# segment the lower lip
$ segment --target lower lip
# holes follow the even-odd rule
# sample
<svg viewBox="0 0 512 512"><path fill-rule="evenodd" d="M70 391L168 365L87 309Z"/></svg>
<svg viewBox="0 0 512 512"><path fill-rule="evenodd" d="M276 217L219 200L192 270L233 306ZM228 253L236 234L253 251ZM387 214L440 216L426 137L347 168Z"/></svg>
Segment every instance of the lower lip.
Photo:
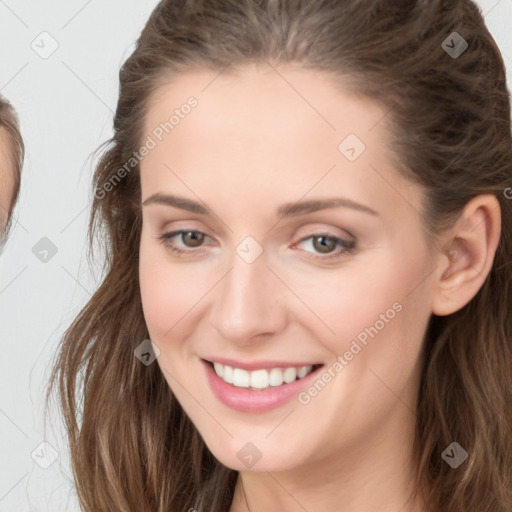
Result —
<svg viewBox="0 0 512 512"><path fill-rule="evenodd" d="M217 375L211 365L205 361L201 360L206 372L207 378L213 392L220 401L225 405L240 412L257 413L267 412L282 406L303 391L317 375L318 371L322 369L322 366L316 369L306 376L291 383L281 385L267 388L263 390L252 390L248 388L237 387L227 383Z"/></svg>

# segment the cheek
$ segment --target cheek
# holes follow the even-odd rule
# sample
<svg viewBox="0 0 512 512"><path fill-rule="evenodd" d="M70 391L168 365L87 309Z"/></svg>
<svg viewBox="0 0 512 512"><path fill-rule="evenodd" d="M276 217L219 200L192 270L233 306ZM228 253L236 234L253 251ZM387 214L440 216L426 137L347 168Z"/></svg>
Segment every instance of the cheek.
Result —
<svg viewBox="0 0 512 512"><path fill-rule="evenodd" d="M141 297L145 320L152 340L158 343L177 323L180 317L185 313L184 306L188 301L187 297L190 293L191 287L186 287L180 278L180 273L176 271L167 263L162 255L163 251L161 247L153 248L142 240L140 249L139 276Z"/></svg>
<svg viewBox="0 0 512 512"><path fill-rule="evenodd" d="M307 404L311 401L314 412L326 416L326 410L332 411L326 417L325 422L347 429L347 438L362 436L365 429L373 428L397 403L397 397L412 410L414 406L414 385L424 333L430 314L428 299L428 287L425 280L430 271L426 257L421 251L421 244L408 253L402 251L398 248L385 254L383 250L370 266L367 262L341 275L338 280L323 288L324 293L316 293L317 313L336 334L316 330L316 339L332 353L332 361L326 368L330 375L325 393L319 394L314 386L300 396L301 404ZM336 412L341 406L352 419L352 426L346 426Z"/></svg>
<svg viewBox="0 0 512 512"><path fill-rule="evenodd" d="M324 325L317 329L317 335L323 327L322 342L334 354L341 355L348 351L358 351L357 345L364 349L372 344L377 347L372 350L379 357L385 349L389 353L404 352L404 341L412 340L416 341L406 346L416 352L429 316L427 288L420 285L429 272L427 261L418 244L414 250L409 249L408 253L399 246L392 252L382 253L378 261L362 262L338 274L332 274L330 278L317 286L304 285L301 292L305 302L315 306L311 308L322 321Z"/></svg>
<svg viewBox="0 0 512 512"><path fill-rule="evenodd" d="M197 272L192 265L171 262L164 248L147 243L142 239L139 257L139 274L141 298L145 320L151 339L159 345L166 340L185 338L196 323L197 316L201 314L202 299L214 285L214 278L208 279L205 272Z"/></svg>

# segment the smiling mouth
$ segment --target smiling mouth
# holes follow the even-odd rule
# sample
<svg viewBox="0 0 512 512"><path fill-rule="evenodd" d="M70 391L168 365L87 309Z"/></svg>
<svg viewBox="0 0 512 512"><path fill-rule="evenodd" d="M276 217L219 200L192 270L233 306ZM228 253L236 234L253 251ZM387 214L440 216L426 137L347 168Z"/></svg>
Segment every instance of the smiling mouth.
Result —
<svg viewBox="0 0 512 512"><path fill-rule="evenodd" d="M225 382L236 387L252 389L253 390L263 390L277 387L291 383L301 379L305 377L323 365L319 364L291 367L278 367L267 369L260 369L251 371L226 365L216 362L206 361L211 367L219 378Z"/></svg>

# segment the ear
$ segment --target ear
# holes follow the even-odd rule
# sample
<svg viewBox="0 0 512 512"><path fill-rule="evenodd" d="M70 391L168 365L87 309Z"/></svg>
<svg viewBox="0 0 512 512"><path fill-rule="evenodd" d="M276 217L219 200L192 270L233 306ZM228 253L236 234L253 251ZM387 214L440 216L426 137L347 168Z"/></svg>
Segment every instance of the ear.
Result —
<svg viewBox="0 0 512 512"><path fill-rule="evenodd" d="M432 290L431 303L433 314L441 316L448 315L461 309L475 296L483 284L492 267L501 232L501 209L497 199L493 194L478 195L467 203L456 223L447 235L443 235L442 249L437 257L436 268Z"/></svg>

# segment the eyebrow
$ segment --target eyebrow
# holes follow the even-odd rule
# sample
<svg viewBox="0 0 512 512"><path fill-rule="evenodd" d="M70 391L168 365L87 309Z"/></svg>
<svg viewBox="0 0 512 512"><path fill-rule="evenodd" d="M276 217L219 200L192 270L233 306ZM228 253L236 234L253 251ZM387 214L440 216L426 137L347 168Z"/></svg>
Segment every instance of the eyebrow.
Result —
<svg viewBox="0 0 512 512"><path fill-rule="evenodd" d="M371 208L346 198L327 198L325 199L317 199L284 204L278 208L277 213L279 218L291 217L331 208L340 207L345 207L353 209L376 216L380 214ZM194 213L202 215L210 215L210 209L195 201L185 198L166 194L156 193L147 198L142 204L142 206L157 204L165 205L185 210Z"/></svg>

